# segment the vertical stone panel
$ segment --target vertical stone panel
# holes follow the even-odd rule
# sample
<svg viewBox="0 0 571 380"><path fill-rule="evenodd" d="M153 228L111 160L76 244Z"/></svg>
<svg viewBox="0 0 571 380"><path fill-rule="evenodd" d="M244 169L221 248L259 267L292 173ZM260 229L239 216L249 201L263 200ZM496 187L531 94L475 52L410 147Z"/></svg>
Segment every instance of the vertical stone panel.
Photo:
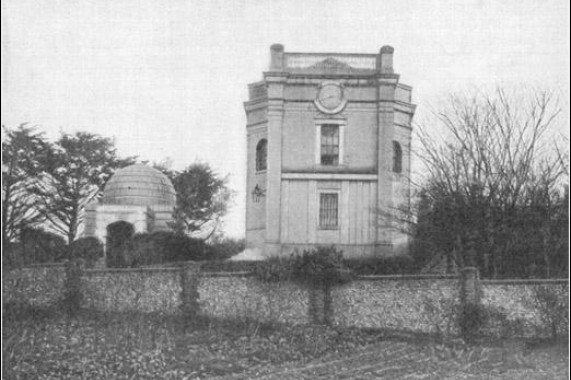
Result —
<svg viewBox="0 0 571 380"><path fill-rule="evenodd" d="M185 318L193 318L199 313L199 307L198 298L199 300L198 286L200 279L200 265L197 263L186 263L181 270L181 309Z"/></svg>

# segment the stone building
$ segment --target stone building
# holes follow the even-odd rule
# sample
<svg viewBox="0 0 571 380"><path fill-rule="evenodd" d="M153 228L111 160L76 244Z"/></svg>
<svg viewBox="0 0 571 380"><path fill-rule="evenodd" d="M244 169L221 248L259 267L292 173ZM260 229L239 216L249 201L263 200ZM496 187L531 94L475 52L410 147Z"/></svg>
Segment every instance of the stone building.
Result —
<svg viewBox="0 0 571 380"><path fill-rule="evenodd" d="M247 119L247 181L246 238L248 247L259 248L269 255L284 254L318 245L337 245L347 257L393 255L405 252L407 239L395 224L394 207L407 206L410 200L410 161L411 121L416 107L411 102L411 87L401 83L393 68L393 47L383 46L377 54L314 53L287 53L281 44L271 46L269 71L263 73L263 80L249 85L249 100L244 103Z"/></svg>
<svg viewBox="0 0 571 380"><path fill-rule="evenodd" d="M133 225L135 233L168 230L168 222L172 220L172 214L176 199L175 190L170 180L162 172L143 164L135 164L118 170L106 183L101 200L88 206L86 210L85 228L83 234L85 236L95 236L105 243L108 226L118 222L125 222Z"/></svg>

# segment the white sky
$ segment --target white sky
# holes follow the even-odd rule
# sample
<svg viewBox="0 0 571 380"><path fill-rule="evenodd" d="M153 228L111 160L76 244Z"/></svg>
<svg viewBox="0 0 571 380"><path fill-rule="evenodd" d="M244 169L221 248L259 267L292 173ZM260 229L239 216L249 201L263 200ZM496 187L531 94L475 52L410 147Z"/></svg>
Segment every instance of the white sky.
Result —
<svg viewBox="0 0 571 380"><path fill-rule="evenodd" d="M333 0L316 1L306 0L178 1L156 0L2 0L2 124L13 127L23 122L31 122L55 138L59 131L83 130L114 137L121 155L138 155L142 159L157 161L170 157L178 170L198 159L208 162L221 174L231 173L230 186L238 192L234 205L226 220L226 233L235 236L244 235L245 175L245 116L242 103L247 97L247 84L261 79L269 64L269 45L282 42L286 51L376 53L383 44L395 46L395 70L401 74L401 82L414 86L413 101L418 104L417 119L421 118L427 106L453 92L499 85L511 87L538 87L560 92L563 102L563 125L568 125L570 75L569 1L565 0L466 0L462 1L394 0L377 1Z"/></svg>

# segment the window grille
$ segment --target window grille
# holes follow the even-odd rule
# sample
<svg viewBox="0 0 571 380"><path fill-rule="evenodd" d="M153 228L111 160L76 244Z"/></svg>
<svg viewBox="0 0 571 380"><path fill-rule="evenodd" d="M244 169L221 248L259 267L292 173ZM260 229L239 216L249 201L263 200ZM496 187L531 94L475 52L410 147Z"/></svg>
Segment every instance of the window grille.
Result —
<svg viewBox="0 0 571 380"><path fill-rule="evenodd" d="M339 125L321 125L321 165L339 165Z"/></svg>
<svg viewBox="0 0 571 380"><path fill-rule="evenodd" d="M320 196L319 223L320 228L334 228L338 227L338 213L339 215L338 194L336 193L321 193Z"/></svg>
<svg viewBox="0 0 571 380"><path fill-rule="evenodd" d="M401 146L398 142L394 141L393 142L393 172L397 173L401 173L402 171L402 150Z"/></svg>
<svg viewBox="0 0 571 380"><path fill-rule="evenodd" d="M256 147L256 171L262 171L267 169L267 139L263 139L258 142L258 143Z"/></svg>

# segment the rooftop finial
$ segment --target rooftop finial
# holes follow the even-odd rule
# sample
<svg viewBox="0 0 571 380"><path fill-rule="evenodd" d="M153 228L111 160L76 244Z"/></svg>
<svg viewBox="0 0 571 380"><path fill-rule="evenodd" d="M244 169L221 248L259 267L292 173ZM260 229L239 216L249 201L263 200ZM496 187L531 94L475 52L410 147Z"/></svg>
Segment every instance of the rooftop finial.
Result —
<svg viewBox="0 0 571 380"><path fill-rule="evenodd" d="M283 70L283 58L284 46L281 44L273 44L270 48L271 55L270 70L271 71L279 71Z"/></svg>
<svg viewBox="0 0 571 380"><path fill-rule="evenodd" d="M272 52L283 52L284 50L284 45L277 43L272 45L271 46L270 48Z"/></svg>
<svg viewBox="0 0 571 380"><path fill-rule="evenodd" d="M394 48L388 45L384 45L386 46L381 47L380 52L377 59L377 68L381 73L386 74L394 74L393 65L393 58Z"/></svg>

